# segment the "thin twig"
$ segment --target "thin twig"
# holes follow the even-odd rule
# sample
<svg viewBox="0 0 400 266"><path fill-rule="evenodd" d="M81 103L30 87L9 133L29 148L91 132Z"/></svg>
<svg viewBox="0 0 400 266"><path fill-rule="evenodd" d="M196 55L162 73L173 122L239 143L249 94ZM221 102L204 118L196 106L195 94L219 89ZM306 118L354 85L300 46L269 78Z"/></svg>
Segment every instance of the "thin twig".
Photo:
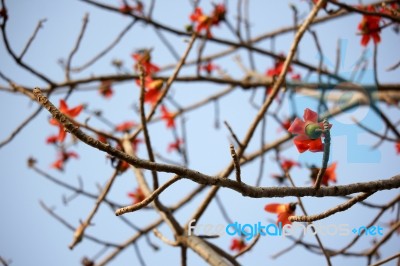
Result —
<svg viewBox="0 0 400 266"><path fill-rule="evenodd" d="M103 190L99 195L97 199L93 209L89 214L85 221L81 223L81 225L77 227L76 231L75 231L73 240L69 247L72 250L77 244L81 242L82 238L85 233L86 228L90 225L93 218L101 204L106 197L111 188L112 185L119 173L119 169L116 169L105 186Z"/></svg>
<svg viewBox="0 0 400 266"><path fill-rule="evenodd" d="M34 40L37 34L42 27L44 22L46 22L47 19L40 19L34 31L28 41L21 53L19 57L18 58L19 60L23 60L22 59L28 50L30 46Z"/></svg>
<svg viewBox="0 0 400 266"><path fill-rule="evenodd" d="M230 145L230 152L233 160L234 168L235 166L236 177L236 181L240 183L242 182L241 179L241 171L240 166L239 159L236 153L234 146L231 144Z"/></svg>
<svg viewBox="0 0 400 266"><path fill-rule="evenodd" d="M311 222L323 219L328 217L336 213L344 211L350 208L357 203L364 200L365 199L372 195L374 193L360 193L360 194L354 197L348 201L333 208L327 210L321 213L316 215L302 216L292 216L288 219L292 222Z"/></svg>

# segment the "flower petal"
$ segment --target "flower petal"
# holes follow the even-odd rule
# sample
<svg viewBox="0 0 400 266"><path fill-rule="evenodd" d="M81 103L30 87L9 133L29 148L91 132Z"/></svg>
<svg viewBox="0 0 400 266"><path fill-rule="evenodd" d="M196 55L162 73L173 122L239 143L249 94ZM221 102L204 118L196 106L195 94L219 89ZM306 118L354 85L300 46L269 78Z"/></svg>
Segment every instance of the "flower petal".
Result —
<svg viewBox="0 0 400 266"><path fill-rule="evenodd" d="M293 134L305 134L305 129L306 123L300 119L298 118L296 118L292 124L288 129L289 132Z"/></svg>
<svg viewBox="0 0 400 266"><path fill-rule="evenodd" d="M306 108L304 112L303 119L304 117L305 122L311 121L312 122L317 123L318 121L318 115L317 113L313 111L308 108Z"/></svg>

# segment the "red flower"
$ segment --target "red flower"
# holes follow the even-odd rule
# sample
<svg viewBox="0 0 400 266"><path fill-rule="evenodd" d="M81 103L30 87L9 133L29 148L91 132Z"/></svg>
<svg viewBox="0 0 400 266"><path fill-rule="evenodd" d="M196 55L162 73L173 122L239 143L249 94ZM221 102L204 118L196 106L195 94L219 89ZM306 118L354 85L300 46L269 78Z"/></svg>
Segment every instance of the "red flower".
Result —
<svg viewBox="0 0 400 266"><path fill-rule="evenodd" d="M369 42L371 38L372 38L375 44L379 43L381 39L380 36L380 27L379 25L381 17L377 16L365 15L363 15L362 21L359 23L358 28L361 32L362 36L361 43L362 46L366 46ZM368 6L367 11L371 11L371 12L375 11L375 8L371 6Z"/></svg>
<svg viewBox="0 0 400 266"><path fill-rule="evenodd" d="M80 105L73 108L68 108L68 106L64 100L60 100L60 105L59 109L62 113L70 118L73 118L79 115L83 108L83 105ZM56 119L52 118L49 120L50 124L60 127L59 128L58 141L61 142L65 141L66 133L62 124L57 121Z"/></svg>
<svg viewBox="0 0 400 266"><path fill-rule="evenodd" d="M298 118L296 118L288 130L291 134L298 134L294 139L294 143L300 153L302 153L308 150L312 152L319 152L324 150L324 145L321 140L322 133L323 129L323 122L318 123L318 114L310 109L306 108L303 115L304 121ZM329 128L331 128L332 124L329 124Z"/></svg>
<svg viewBox="0 0 400 266"><path fill-rule="evenodd" d="M46 143L49 144L54 144L58 142L58 136L56 135L52 135L48 137L47 136Z"/></svg>
<svg viewBox="0 0 400 266"><path fill-rule="evenodd" d="M398 142L395 144L396 152L398 154L400 154L400 142Z"/></svg>
<svg viewBox="0 0 400 266"><path fill-rule="evenodd" d="M207 71L205 72L209 75L215 70L217 70L221 68L218 65L214 64L210 61L207 62L207 63L201 66L201 70Z"/></svg>
<svg viewBox="0 0 400 266"><path fill-rule="evenodd" d="M285 129L288 130L289 129L291 124L291 120L289 118L287 119L286 120L282 122L281 126Z"/></svg>
<svg viewBox="0 0 400 266"><path fill-rule="evenodd" d="M167 108L163 105L161 105L161 119L165 121L166 123L167 128L175 128L175 123L174 119L176 114L174 113L169 112Z"/></svg>
<svg viewBox="0 0 400 266"><path fill-rule="evenodd" d="M291 79L297 81L301 81L301 74L297 73L291 75Z"/></svg>
<svg viewBox="0 0 400 266"><path fill-rule="evenodd" d="M151 62L151 50L146 49L138 51L132 55L133 58L136 62L134 66L134 67L136 71L139 69L139 65L142 65L144 72L145 76L151 75L159 71L161 69L156 65L152 63Z"/></svg>
<svg viewBox="0 0 400 266"><path fill-rule="evenodd" d="M129 5L125 3L119 8L119 10L120 12L126 14L130 13L135 9Z"/></svg>
<svg viewBox="0 0 400 266"><path fill-rule="evenodd" d="M212 22L211 18L203 13L202 9L199 7L198 6L190 16L190 20L196 24L196 32L200 34L203 31L205 31L208 37L212 37L210 29Z"/></svg>
<svg viewBox="0 0 400 266"><path fill-rule="evenodd" d="M214 9L211 16L213 26L214 25L219 25L220 22L225 20L226 10L226 8L224 4L218 4L214 6Z"/></svg>
<svg viewBox="0 0 400 266"><path fill-rule="evenodd" d="M132 146L135 153L136 153L138 149L138 145L143 142L143 140L138 138L135 138L132 142Z"/></svg>
<svg viewBox="0 0 400 266"><path fill-rule="evenodd" d="M170 142L167 148L167 152L169 153L175 150L179 152L181 149L181 147L179 147L183 144L183 140L181 139L177 139L177 140L171 143Z"/></svg>
<svg viewBox="0 0 400 266"><path fill-rule="evenodd" d="M214 6L214 9L211 15L212 16L205 15L200 7L197 7L194 11L190 16L190 20L196 24L196 29L195 29L197 33L201 33L203 31L207 32L206 33L207 37L212 37L211 30L211 26L218 26L221 21L225 20L226 10L225 6L222 4L218 4Z"/></svg>
<svg viewBox="0 0 400 266"><path fill-rule="evenodd" d="M126 195L129 195L127 196L133 199L133 205L139 203L145 199L145 196L143 192L139 186L134 192L130 192Z"/></svg>
<svg viewBox="0 0 400 266"><path fill-rule="evenodd" d="M145 103L150 103L151 105L155 105L156 103L162 95L163 91L162 92L163 80L160 79L154 80L150 77L148 75L145 79L145 88L147 89L145 93L144 100ZM136 80L137 85L140 86L140 79Z"/></svg>
<svg viewBox="0 0 400 266"><path fill-rule="evenodd" d="M267 204L264 209L266 211L272 213L276 213L278 216L277 223L278 225L280 221L281 222L283 226L287 224L291 224L291 223L288 218L293 215L294 215L297 203L280 204L278 203L270 203L272 204Z"/></svg>
<svg viewBox="0 0 400 266"><path fill-rule="evenodd" d="M323 177L322 178L321 185L328 186L330 182L337 183L336 174L335 170L336 172L337 163L335 162L328 166ZM320 170L321 169L316 167L312 167L310 168L311 172L310 176L314 183L316 181L318 173Z"/></svg>
<svg viewBox="0 0 400 266"><path fill-rule="evenodd" d="M286 172L290 171L293 166L301 167L301 165L299 163L292 160L287 159L283 159L281 163L281 165L282 169Z"/></svg>
<svg viewBox="0 0 400 266"><path fill-rule="evenodd" d="M79 158L78 154L74 152L63 152L58 155L59 159L58 159L49 167L57 169L61 171L65 170L64 169L64 163L68 161L69 158Z"/></svg>
<svg viewBox="0 0 400 266"><path fill-rule="evenodd" d="M127 121L119 124L115 127L115 131L122 132L128 131L132 129L135 125L136 127L136 123L132 121Z"/></svg>
<svg viewBox="0 0 400 266"><path fill-rule="evenodd" d="M110 98L113 94L113 90L111 86L112 85L112 81L108 80L102 80L98 90L100 94L106 98Z"/></svg>
<svg viewBox="0 0 400 266"><path fill-rule="evenodd" d="M266 73L264 74L268 77L276 77L280 75L283 69L284 62L285 60L281 58L277 58L275 61L274 66L275 67L267 69ZM291 66L289 66L288 70L288 74L289 73L293 71ZM282 57L284 57L284 55L282 54L279 55Z"/></svg>
<svg viewBox="0 0 400 266"><path fill-rule="evenodd" d="M231 242L230 249L231 251L235 251L239 252L243 250L247 246L244 240L240 238L233 238Z"/></svg>

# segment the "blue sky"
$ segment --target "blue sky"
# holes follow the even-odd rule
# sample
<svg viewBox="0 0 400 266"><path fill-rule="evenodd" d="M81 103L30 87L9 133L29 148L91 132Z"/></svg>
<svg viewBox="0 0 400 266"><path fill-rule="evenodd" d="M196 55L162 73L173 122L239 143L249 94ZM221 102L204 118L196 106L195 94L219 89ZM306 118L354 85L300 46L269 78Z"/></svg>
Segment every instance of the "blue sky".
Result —
<svg viewBox="0 0 400 266"><path fill-rule="evenodd" d="M62 195L71 197L72 193L51 183L27 168L26 159L33 155L38 161L37 166L63 181L78 186L78 176L84 181L84 188L93 193L98 193L97 183L103 186L113 171L103 154L81 143L71 149L79 153L81 159L68 161L65 174L49 168L56 155L55 149L45 144L46 137L58 131L48 124L49 113L43 111L11 143L0 150L1 173L0 200L1 219L0 236L0 256L13 261L13 265L76 265L84 255L92 258L102 247L85 240L72 251L67 248L72 239L72 232L48 215L39 205L40 199L75 226L84 219L93 207L94 201L80 196L65 206L62 202ZM57 61L66 58L74 45L85 13L89 13L89 24L80 48L73 61L72 66L80 66L107 46L130 21L128 18L93 7L80 1L19 0L6 2L10 16L7 31L14 51L20 52L40 19L47 19L24 59L31 65L56 81L64 81L64 74ZM338 162L338 184L346 184L388 178L398 173L399 156L395 152L393 143L385 143L374 151L369 147L379 140L369 135L350 122L352 115L378 131L383 131L383 124L368 107L359 107L333 119L331 162ZM229 145L229 132L222 126L218 129L214 128L214 106L210 104L186 115L190 168L209 174L217 174L230 162ZM324 53L324 63L331 70L335 61L337 40L341 38L342 48L339 75L348 76L363 51L357 31L361 15L353 15L313 27L317 33ZM140 23L133 28L112 51L83 73L73 74L73 78L116 73L109 63L115 58L122 59L128 69L132 70L133 61L129 55L137 48L153 47L153 61L161 66L176 62L151 28ZM138 102L139 91L133 80L114 85L115 95L111 100L102 99L96 91L74 93L67 102L71 106L86 102L92 110L102 109L106 117L116 124L128 120L139 121L139 117L132 109L132 105ZM274 199L258 199L244 198L235 191L221 188L219 196L232 220L242 223L273 222L277 217L264 211L264 205L273 202L291 202L296 198ZM297 263L299 256L310 264L324 264L324 257L312 255L300 247L274 261L269 256L291 244L290 240L263 238L255 248L239 260L243 265L285 265ZM252 1L250 6L252 32L253 36L292 24L289 1ZM238 89L219 101L221 121L228 121L241 140L257 111L249 105L250 92ZM3 125L0 134L1 141L38 106L23 96L0 92L0 119ZM120 221L107 206L102 206L87 232L115 243L121 242L133 235L133 230ZM388 72L384 70L399 60L398 46L400 39L390 27L382 31L382 42L379 46L378 73L381 83L398 83L400 70ZM153 15L158 21L182 30L191 11L190 1L157 1ZM174 83L171 94L183 107L222 90L226 87L209 83ZM150 233L150 240L163 248L155 253L143 238L137 242L147 265L158 265L166 261L173 263L179 260L179 250L166 246ZM43 82L18 67L6 53L2 41L0 47L0 71L17 82L30 87L43 86ZM377 211L357 205L348 212L337 214L318 223L325 224L348 224L352 227L366 225ZM179 155L166 153L166 147L174 138L162 122L150 126L150 134L155 150L174 160L180 160ZM131 203L126 193L136 188L136 182L131 172L119 176L108 197L122 204ZM195 187L194 183L184 180L165 191L160 199L167 205L174 203ZM314 65L318 65L319 57L310 33L305 34L299 49L299 58ZM306 197L303 202L310 214L319 213L343 201L342 199ZM322 154L305 153L300 155L289 141L281 155L307 164L320 163ZM271 152L265 155L265 168L262 186L276 186L270 175L279 171L274 159L275 154ZM234 61L233 54L215 61L232 77L239 79L245 75ZM204 224L227 224L214 201L198 223ZM203 192L176 214L179 222L186 222L207 193ZM109 265L137 265L138 260L133 247L129 247ZM149 210L126 215L135 225L144 226L158 217ZM260 162L256 161L242 168L243 181L254 185ZM287 33L275 39L275 51L287 53L294 33ZM351 236L345 237L321 236L326 247L340 248L351 240ZM293 169L292 175L297 186L310 185L308 169ZM398 194L398 190L377 193L366 201L384 204ZM398 236L390 239L381 251L383 258L398 252ZM267 121L266 142L272 141L284 133L277 133L277 124L269 117ZM301 116L305 107L316 108L316 102L299 95L296 113ZM274 63L270 58L257 55L256 70L261 74ZM181 55L187 45L186 38L166 34ZM214 36L235 40L225 25L213 30ZM383 104L382 108L394 122L400 119L398 109ZM307 14L308 4L304 1L293 0L302 18ZM226 236L212 241L228 251L231 238ZM370 61L362 84L373 84L372 65ZM207 43L205 55L225 49L221 45ZM229 1L228 18L232 23L236 15L236 3ZM365 237L354 247L361 250L371 245L372 237ZM260 142L260 129L248 148L249 152L257 150ZM189 265L201 265L202 259L189 251ZM365 259L346 258L346 264L365 264ZM288 115L293 112L286 100L281 115ZM271 49L271 40L256 44L262 49ZM394 213L389 212L382 217L381 225L394 217ZM159 228L167 237L171 237L170 229L163 225ZM201 5L208 13L211 8L209 1L202 1ZM344 264L344 258L334 257L333 265ZM246 52L239 51L245 65L249 66ZM194 75L194 68L183 69L181 74ZM92 118L90 124L106 129L104 125ZM57 94L50 99L56 104L62 95ZM142 146L138 155L147 159L145 150ZM161 182L166 181L171 175L160 174ZM371 58L373 45L369 44L367 57ZM196 58L197 43L189 58ZM295 66L295 70L306 76L305 70ZM103 1L118 6L120 1ZM256 99L260 104L262 95L259 91ZM90 115L84 114L78 118L83 121ZM314 238L307 236L306 241L315 242Z"/></svg>

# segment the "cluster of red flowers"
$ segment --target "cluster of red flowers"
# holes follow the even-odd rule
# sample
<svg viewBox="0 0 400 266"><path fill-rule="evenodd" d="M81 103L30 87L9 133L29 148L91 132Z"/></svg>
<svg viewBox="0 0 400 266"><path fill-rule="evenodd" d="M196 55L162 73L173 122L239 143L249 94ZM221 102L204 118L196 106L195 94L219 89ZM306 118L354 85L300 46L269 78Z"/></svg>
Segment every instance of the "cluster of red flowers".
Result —
<svg viewBox="0 0 400 266"><path fill-rule="evenodd" d="M153 74L157 73L160 69L159 67L151 62L151 51L146 49L135 52L132 57L135 61L134 69L137 71L141 68L143 71L145 76L144 81L144 86L146 90L144 97L144 102L149 104L153 106L158 102L163 93L163 89L164 81L161 79L154 79ZM165 121L167 128L174 129L175 127L175 120L176 113L170 112L165 105L161 105L160 109L161 111L161 119ZM177 140L170 144L167 149L169 152L173 150L179 151L183 140ZM141 86L141 80L136 80L137 85Z"/></svg>
<svg viewBox="0 0 400 266"><path fill-rule="evenodd" d="M207 36L207 37L211 38L212 36L211 31L211 27L214 26L218 26L220 22L225 20L226 10L225 5L221 4L218 4L214 6L214 10L212 11L211 15L205 15L200 7L197 7L194 11L190 16L190 20L195 24L195 31L200 34L204 30Z"/></svg>

